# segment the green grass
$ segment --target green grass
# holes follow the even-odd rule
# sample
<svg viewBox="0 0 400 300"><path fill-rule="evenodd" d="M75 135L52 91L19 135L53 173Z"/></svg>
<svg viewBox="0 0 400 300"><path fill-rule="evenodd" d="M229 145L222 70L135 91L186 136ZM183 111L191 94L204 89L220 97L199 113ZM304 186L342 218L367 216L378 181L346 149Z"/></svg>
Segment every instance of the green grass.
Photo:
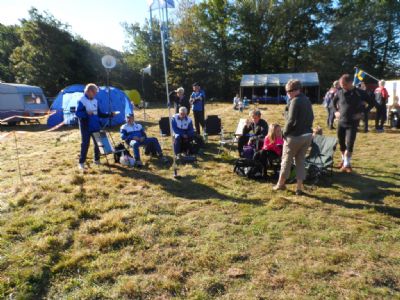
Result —
<svg viewBox="0 0 400 300"><path fill-rule="evenodd" d="M79 130L66 128L62 132L36 133L45 126L21 126L17 129L32 131L18 136L23 182L19 182L14 140L0 141L0 298L27 299L311 299L400 299L400 181L399 168L400 131L388 130L384 134L359 133L355 147L354 174L336 173L316 186L308 187L308 195L299 197L294 194L294 185L288 191L276 193L272 191L273 182L257 182L238 177L232 171L232 164L236 151L218 156L217 138L212 138L196 164L180 166L178 173L184 177L179 181L173 179L171 167L145 157L146 167L140 170L124 168L119 165L93 166L83 175L76 168L80 139ZM222 115L225 131L233 131L241 114L231 110L229 104L213 104L208 106L208 113ZM263 116L270 122L283 123L283 106L262 105ZM150 117L145 123L148 133L158 137L158 119L167 112L161 109L148 109ZM325 127L325 110L315 105L316 125L321 125L326 135L335 135ZM165 140L166 155L171 155L170 140ZM112 133L118 139L117 127ZM143 115L137 112L138 121Z"/></svg>

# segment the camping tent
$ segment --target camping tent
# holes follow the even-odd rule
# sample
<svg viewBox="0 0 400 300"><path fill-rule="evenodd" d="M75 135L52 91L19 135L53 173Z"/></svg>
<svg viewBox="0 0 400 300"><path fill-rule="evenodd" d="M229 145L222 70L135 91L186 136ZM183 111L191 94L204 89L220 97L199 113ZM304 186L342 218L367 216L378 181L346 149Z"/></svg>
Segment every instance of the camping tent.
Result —
<svg viewBox="0 0 400 300"><path fill-rule="evenodd" d="M55 99L50 109L56 113L50 116L47 123L50 128L57 125L64 121L67 124L73 124L75 117L74 113L78 105L78 101L83 97L85 85L80 85L72 85L67 87L60 92ZM114 87L110 87L111 111L120 111L120 113L112 118L112 126L122 124L125 119L125 114L133 112L133 107L126 94L122 91ZM104 112L109 112L109 100L107 87L100 87L96 98L99 103L99 108ZM108 119L101 119L103 127L108 121Z"/></svg>
<svg viewBox="0 0 400 300"><path fill-rule="evenodd" d="M279 103L284 102L284 97L286 94L284 88L286 84L289 80L296 79L300 80L303 86L303 92L314 102L319 102L320 97L319 84L319 78L317 72L310 72L308 73L293 73L271 74L255 74L243 75L240 84L240 96L243 97L245 96L250 99L266 102L275 103Z"/></svg>

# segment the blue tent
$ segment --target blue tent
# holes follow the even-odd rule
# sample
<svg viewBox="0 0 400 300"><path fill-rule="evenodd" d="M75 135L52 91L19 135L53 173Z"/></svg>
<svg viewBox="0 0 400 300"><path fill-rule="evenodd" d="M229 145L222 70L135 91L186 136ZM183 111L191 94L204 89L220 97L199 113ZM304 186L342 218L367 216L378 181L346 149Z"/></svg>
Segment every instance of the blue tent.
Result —
<svg viewBox="0 0 400 300"><path fill-rule="evenodd" d="M64 121L66 124L72 124L75 117L73 111L77 108L78 102L83 96L85 86L83 85L76 84L67 87L60 92L55 99L50 109L57 112L48 118L47 126L52 127L57 125ZM122 91L114 87L110 87L111 111L120 111L120 113L112 118L112 126L124 123L126 114L133 113L133 107L127 95ZM101 86L96 97L99 103L99 108L104 112L108 112L110 107L107 87ZM108 119L101 119L103 127L108 121Z"/></svg>

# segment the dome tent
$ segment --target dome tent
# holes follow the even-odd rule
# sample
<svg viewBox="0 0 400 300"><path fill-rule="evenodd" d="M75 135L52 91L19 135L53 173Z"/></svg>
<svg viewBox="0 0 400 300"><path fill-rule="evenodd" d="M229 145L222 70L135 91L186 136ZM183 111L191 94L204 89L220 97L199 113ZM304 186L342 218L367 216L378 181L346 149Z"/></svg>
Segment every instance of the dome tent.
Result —
<svg viewBox="0 0 400 300"><path fill-rule="evenodd" d="M71 112L78 107L78 101L83 97L85 85L75 84L77 85L72 85L65 88L57 95L50 109L51 110L56 112L49 117L47 124L50 128L57 125L64 121L68 122L71 117ZM125 115L129 113L133 113L133 107L129 99L125 93L117 88L113 87L110 87L111 109L113 111L120 111L120 113L112 118L112 126L121 124L125 122ZM100 110L107 113L109 110L109 100L107 87L101 86L103 87L99 87L99 91L95 98L98 100ZM100 119L103 127L108 121L108 119Z"/></svg>

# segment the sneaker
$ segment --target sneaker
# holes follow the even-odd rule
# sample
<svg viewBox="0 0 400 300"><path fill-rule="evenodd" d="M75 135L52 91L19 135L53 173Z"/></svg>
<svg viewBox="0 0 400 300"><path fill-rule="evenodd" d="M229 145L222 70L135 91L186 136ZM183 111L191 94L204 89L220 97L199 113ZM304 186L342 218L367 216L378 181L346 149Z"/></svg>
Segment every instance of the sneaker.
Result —
<svg viewBox="0 0 400 300"><path fill-rule="evenodd" d="M286 189L286 186L284 185L282 186L276 185L272 187L273 191L282 191Z"/></svg>
<svg viewBox="0 0 400 300"><path fill-rule="evenodd" d="M299 196L305 195L304 191L302 190L296 190L295 193L298 197Z"/></svg>
<svg viewBox="0 0 400 300"><path fill-rule="evenodd" d="M78 165L78 169L81 170L85 170L85 168L84 163L79 163Z"/></svg>
<svg viewBox="0 0 400 300"><path fill-rule="evenodd" d="M140 167L144 166L143 165L143 164L140 160L136 160L135 162L135 166Z"/></svg>
<svg viewBox="0 0 400 300"><path fill-rule="evenodd" d="M346 166L348 167L343 166L340 170L341 172L346 173L352 173L352 167L350 166Z"/></svg>
<svg viewBox="0 0 400 300"><path fill-rule="evenodd" d="M167 157L163 156L161 158L160 156L160 160L164 163L167 163L169 161Z"/></svg>
<svg viewBox="0 0 400 300"><path fill-rule="evenodd" d="M95 160L92 162L96 165L100 165L100 163L101 165L100 160Z"/></svg>

